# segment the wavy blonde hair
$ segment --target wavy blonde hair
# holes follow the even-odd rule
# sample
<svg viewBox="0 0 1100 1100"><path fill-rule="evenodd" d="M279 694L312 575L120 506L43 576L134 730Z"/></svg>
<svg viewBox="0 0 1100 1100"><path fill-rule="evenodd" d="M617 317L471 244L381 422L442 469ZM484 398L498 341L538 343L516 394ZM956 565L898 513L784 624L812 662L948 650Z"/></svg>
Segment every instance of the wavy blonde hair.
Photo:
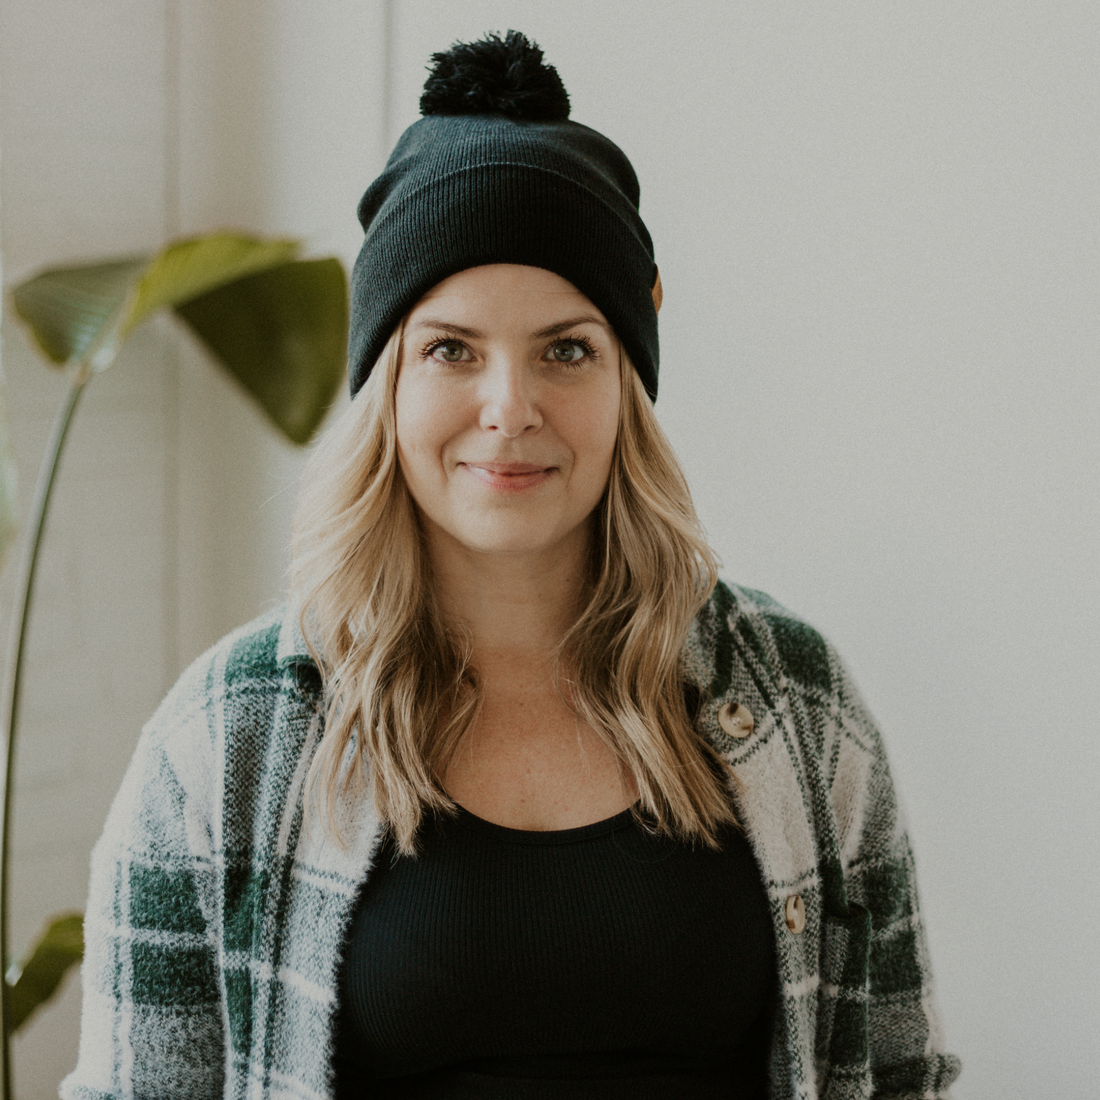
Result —
<svg viewBox="0 0 1100 1100"><path fill-rule="evenodd" d="M301 609L301 627L326 680L326 727L306 784L307 798L317 799L328 827L337 832L335 804L351 787L371 792L380 818L391 831L401 852L411 853L426 811L455 811L440 779L479 710L479 683L467 641L442 621L417 511L399 468L395 398L404 324L393 333L361 392L322 438L304 470L294 527L291 590ZM608 486L597 510L586 604L557 648L555 670L570 669L573 709L601 735L639 791L639 806L660 833L715 846L718 827L735 821L730 799L731 773L693 728L681 662L689 625L717 582L717 562L701 531L684 475L633 366L621 349L622 394L618 434ZM344 759L355 742L350 769Z"/></svg>

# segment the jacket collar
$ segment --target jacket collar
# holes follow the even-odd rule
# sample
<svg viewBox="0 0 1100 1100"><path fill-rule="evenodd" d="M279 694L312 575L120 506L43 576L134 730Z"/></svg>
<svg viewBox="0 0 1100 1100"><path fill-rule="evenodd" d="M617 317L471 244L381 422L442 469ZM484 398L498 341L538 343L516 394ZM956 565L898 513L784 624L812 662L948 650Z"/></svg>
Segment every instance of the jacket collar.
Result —
<svg viewBox="0 0 1100 1100"><path fill-rule="evenodd" d="M279 667L284 668L291 664L298 665L304 664L317 667L316 662L310 651L300 626L300 614L298 605L291 604L285 610L282 620L277 644L276 659Z"/></svg>

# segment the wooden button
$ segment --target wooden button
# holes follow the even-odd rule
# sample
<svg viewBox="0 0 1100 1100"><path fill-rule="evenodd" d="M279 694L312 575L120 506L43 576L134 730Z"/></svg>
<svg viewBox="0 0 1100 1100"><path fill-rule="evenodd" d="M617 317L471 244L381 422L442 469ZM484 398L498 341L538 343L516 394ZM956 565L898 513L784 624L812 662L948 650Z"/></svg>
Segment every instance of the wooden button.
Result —
<svg viewBox="0 0 1100 1100"><path fill-rule="evenodd" d="M806 918L803 899L798 895L791 895L786 899L785 908L785 920L790 931L795 934L799 934L804 930Z"/></svg>
<svg viewBox="0 0 1100 1100"><path fill-rule="evenodd" d="M741 739L749 737L754 730L754 718L750 711L743 704L731 702L722 706L719 712L719 722L723 730L730 736Z"/></svg>

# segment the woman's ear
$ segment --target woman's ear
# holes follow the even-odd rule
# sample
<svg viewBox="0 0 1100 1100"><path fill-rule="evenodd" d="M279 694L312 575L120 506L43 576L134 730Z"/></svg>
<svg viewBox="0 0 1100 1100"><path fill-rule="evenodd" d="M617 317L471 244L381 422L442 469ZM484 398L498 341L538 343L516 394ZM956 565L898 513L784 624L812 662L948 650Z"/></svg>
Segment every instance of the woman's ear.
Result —
<svg viewBox="0 0 1100 1100"><path fill-rule="evenodd" d="M655 310L658 314L663 300L663 292L659 270L655 267L655 277L653 286L651 292Z"/></svg>

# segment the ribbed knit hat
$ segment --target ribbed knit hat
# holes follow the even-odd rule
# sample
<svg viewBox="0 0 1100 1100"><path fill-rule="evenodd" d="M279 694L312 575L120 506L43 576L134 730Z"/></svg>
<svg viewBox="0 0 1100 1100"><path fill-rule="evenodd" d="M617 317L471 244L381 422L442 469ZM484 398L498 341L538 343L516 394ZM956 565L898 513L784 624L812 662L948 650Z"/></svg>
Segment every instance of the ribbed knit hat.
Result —
<svg viewBox="0 0 1100 1100"><path fill-rule="evenodd" d="M364 194L357 211L366 236L352 273L349 378L353 396L363 384L396 324L428 290L452 274L479 265L507 263L540 267L565 277L600 309L622 341L651 398L656 399L658 374L657 320L652 291L657 276L652 241L638 213L639 185L630 162L617 146L598 132L569 120L569 99L554 67L542 64L542 51L516 31L495 35L436 54L421 100L422 117L402 134L382 174Z"/></svg>

